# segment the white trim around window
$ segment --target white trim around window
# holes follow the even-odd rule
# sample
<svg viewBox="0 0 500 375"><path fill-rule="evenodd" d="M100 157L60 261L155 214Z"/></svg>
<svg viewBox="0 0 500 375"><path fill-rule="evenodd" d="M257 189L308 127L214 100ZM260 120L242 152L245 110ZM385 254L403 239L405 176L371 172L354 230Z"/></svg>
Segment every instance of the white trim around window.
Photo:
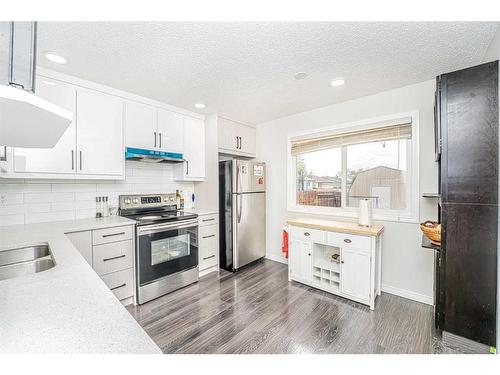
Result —
<svg viewBox="0 0 500 375"><path fill-rule="evenodd" d="M411 150L408 150L411 157L406 158L409 165L410 179L408 193L409 197L408 201L409 205L408 210L403 212L393 210L373 209L373 220L417 223L419 216L419 125L419 111L413 111L394 114L331 126L311 130L307 130L288 134L287 141L287 207L288 211L301 213L353 218L358 216L358 208L306 206L296 204L296 166L291 153L292 139L305 138L320 136L327 134L337 134L354 131L358 131L372 129L380 126L381 123L408 117L412 118L412 127ZM344 185L346 184L346 176L343 176L342 183L342 202L346 202L345 198L346 190ZM345 147L343 153L342 164L346 163ZM346 170L344 164L343 169L344 175Z"/></svg>

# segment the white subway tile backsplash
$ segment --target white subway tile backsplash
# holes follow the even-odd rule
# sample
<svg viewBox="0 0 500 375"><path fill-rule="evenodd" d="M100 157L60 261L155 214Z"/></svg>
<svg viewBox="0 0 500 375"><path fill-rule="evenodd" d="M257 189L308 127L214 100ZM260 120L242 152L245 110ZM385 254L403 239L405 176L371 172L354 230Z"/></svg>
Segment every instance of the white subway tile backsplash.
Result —
<svg viewBox="0 0 500 375"><path fill-rule="evenodd" d="M11 225L24 224L24 220L25 216L24 214L16 214L12 215L0 215L0 226Z"/></svg>
<svg viewBox="0 0 500 375"><path fill-rule="evenodd" d="M24 187L23 191L26 193L36 193L47 192L51 192L51 184L45 183L41 183L37 184L25 184Z"/></svg>
<svg viewBox="0 0 500 375"><path fill-rule="evenodd" d="M0 216L10 215L19 214L24 214L25 210L25 208L24 204L15 204L11 205L4 205L0 206Z"/></svg>
<svg viewBox="0 0 500 375"><path fill-rule="evenodd" d="M110 206L118 207L118 195L144 193L162 193L175 192L176 189L183 190L186 200L186 206L189 207L190 198L194 188L193 183L174 181L173 175L174 165L164 164L150 164L135 162L126 162L126 179L122 181L68 180L42 180L36 179L18 180L0 180L0 225L6 225L52 221L91 217L95 217L95 196L108 196Z"/></svg>
<svg viewBox="0 0 500 375"><path fill-rule="evenodd" d="M63 220L71 220L75 218L75 211L61 211L59 212L37 213L31 214L25 216L25 224L40 222L58 221Z"/></svg>
<svg viewBox="0 0 500 375"><path fill-rule="evenodd" d="M0 208L1 210L1 206L6 205L18 204L22 204L24 201L24 197L23 193L0 193Z"/></svg>
<svg viewBox="0 0 500 375"><path fill-rule="evenodd" d="M79 192L75 193L75 199L76 201L95 200L95 197L99 195L97 192L77 193Z"/></svg>
<svg viewBox="0 0 500 375"><path fill-rule="evenodd" d="M24 207L24 212L25 214L38 213L50 212L51 210L51 204L49 203L35 203L31 204L25 204Z"/></svg>
<svg viewBox="0 0 500 375"><path fill-rule="evenodd" d="M63 184L53 184L52 187L52 191L55 192L93 192L97 191L97 188L95 183L83 183L67 184L61 183Z"/></svg>

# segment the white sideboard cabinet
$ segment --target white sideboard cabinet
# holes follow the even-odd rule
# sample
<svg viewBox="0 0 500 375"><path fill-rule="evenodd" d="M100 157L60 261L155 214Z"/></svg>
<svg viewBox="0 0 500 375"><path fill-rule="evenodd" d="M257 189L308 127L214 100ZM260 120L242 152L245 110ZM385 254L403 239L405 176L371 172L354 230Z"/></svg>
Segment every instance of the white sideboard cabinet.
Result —
<svg viewBox="0 0 500 375"><path fill-rule="evenodd" d="M288 221L289 227L289 280L293 280L370 306L371 311L375 308L376 297L381 294L381 269L383 226L361 227L355 223L301 218Z"/></svg>

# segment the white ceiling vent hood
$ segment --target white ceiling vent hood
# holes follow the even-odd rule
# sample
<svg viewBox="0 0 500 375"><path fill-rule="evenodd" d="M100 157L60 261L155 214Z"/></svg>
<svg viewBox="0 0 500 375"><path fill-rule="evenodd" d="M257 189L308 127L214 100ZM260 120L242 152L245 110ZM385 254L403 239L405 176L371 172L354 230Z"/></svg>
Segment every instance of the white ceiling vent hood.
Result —
<svg viewBox="0 0 500 375"><path fill-rule="evenodd" d="M73 119L72 113L35 95L36 39L36 22L0 22L0 146L39 148L53 148Z"/></svg>

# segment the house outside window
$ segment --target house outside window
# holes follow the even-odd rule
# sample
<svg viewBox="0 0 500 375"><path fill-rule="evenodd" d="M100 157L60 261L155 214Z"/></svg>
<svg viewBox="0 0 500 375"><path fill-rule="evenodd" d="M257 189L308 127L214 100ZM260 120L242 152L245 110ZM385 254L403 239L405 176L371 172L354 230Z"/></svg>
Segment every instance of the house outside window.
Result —
<svg viewBox="0 0 500 375"><path fill-rule="evenodd" d="M385 119L367 120L365 124L339 129L320 129L309 134L291 135L289 141L289 187L293 185L293 191L289 191L289 209L293 211L338 215L355 216L361 199L369 199L376 216L397 220L415 220L418 201L413 198L418 192L415 168L418 158L416 126L418 121L418 112L405 116L395 115Z"/></svg>

